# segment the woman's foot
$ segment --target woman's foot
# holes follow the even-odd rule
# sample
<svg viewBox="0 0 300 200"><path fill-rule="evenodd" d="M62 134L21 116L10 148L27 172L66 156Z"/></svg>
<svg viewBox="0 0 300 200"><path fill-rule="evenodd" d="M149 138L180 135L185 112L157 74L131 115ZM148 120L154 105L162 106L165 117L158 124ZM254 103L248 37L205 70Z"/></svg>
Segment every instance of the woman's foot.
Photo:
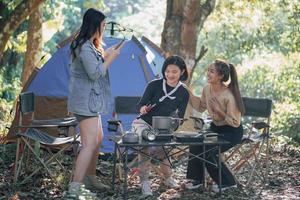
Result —
<svg viewBox="0 0 300 200"><path fill-rule="evenodd" d="M227 186L229 185L224 185L221 187L221 191L224 191L231 188L237 188L237 187L236 183L235 185L231 185ZM220 192L219 191L219 185L215 184L213 185L212 186L212 191L216 193Z"/></svg>
<svg viewBox="0 0 300 200"><path fill-rule="evenodd" d="M96 175L88 175L84 178L83 182L86 188L92 190L109 190L110 188L109 186L103 183L98 179Z"/></svg>
<svg viewBox="0 0 300 200"><path fill-rule="evenodd" d="M203 184L201 181L197 180L192 180L192 181L186 184L185 185L186 188L190 190L195 189L196 189L200 188Z"/></svg>
<svg viewBox="0 0 300 200"><path fill-rule="evenodd" d="M89 190L85 188L84 184L77 182L71 182L69 185L68 194L66 195L75 196L77 197L75 198L84 197L87 199L97 199L97 197L96 193L94 193Z"/></svg>

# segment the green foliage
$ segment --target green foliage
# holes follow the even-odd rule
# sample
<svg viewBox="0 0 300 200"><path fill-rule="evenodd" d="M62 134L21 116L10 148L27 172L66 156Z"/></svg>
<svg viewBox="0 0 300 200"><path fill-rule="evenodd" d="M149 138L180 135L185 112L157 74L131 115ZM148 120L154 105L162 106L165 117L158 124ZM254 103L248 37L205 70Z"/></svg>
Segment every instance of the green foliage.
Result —
<svg viewBox="0 0 300 200"><path fill-rule="evenodd" d="M2 121L6 113L5 111L10 110L7 108L11 107L12 102L15 98L19 90L20 78L22 69L23 61L23 57L26 50L27 30L28 23L26 21L19 26L12 36L8 42L7 47L2 60L0 62L0 104L1 102L0 108L2 112L0 118ZM6 6L1 12L2 16L6 18L21 1L20 0L14 1L10 1L4 0L3 2Z"/></svg>
<svg viewBox="0 0 300 200"><path fill-rule="evenodd" d="M205 77L207 65L216 58L224 58L236 65L240 78L241 91L244 96L261 97L271 98L274 102L273 123L272 129L277 132L282 133L295 138L299 138L299 115L300 100L299 96L300 74L299 54L300 48L300 32L299 28L300 20L300 1L272 0L261 1L255 0L250 1L246 0L237 1L233 0L218 1L215 10L206 21L198 40L198 47L204 46L208 48L208 52L195 69L192 84L195 88L196 93L200 94L200 88L207 82ZM88 7L100 8L108 17L107 21L115 21L128 28L133 29L136 36L144 35L156 43L160 44L160 36L163 26L166 4L158 0L147 1L137 0L133 1L129 0L120 1L114 0L104 0L100 1L92 0L84 1L68 0L46 0L43 7L43 14L45 37L44 54L51 54L55 52L57 44L68 37L79 28L83 14ZM15 32L11 38L0 66L0 98L1 120L7 116L19 91L19 81L22 69L24 52L26 48L27 20ZM5 18L22 0L15 1L3 0L7 6L1 13Z"/></svg>
<svg viewBox="0 0 300 200"><path fill-rule="evenodd" d="M205 77L207 65L217 58L227 59L236 66L239 76L240 88L243 96L262 97L273 99L274 107L272 115L272 131L292 137L295 139L300 138L299 128L300 92L300 63L299 65L300 35L299 27L300 21L300 0L290 1L282 0L268 1L226 0L228 1L219 1L214 12L206 21L198 40L198 47L204 46L208 48L208 52L199 64L195 71L193 79L192 85L200 87L205 83Z"/></svg>
<svg viewBox="0 0 300 200"><path fill-rule="evenodd" d="M108 16L111 20L117 21L122 20L123 17L128 17L126 16L132 15L137 13L142 12L147 4L152 3L150 2L149 2L141 0L134 0L136 1L129 0L125 0L121 1L117 0L104 0L105 8L107 10L105 10Z"/></svg>
<svg viewBox="0 0 300 200"><path fill-rule="evenodd" d="M8 129L5 127L9 127L9 123L12 119L13 116L10 114L13 106L14 99L16 99L16 94L19 93L20 89L19 85L19 81L20 80L16 79L10 83L7 83L5 79L4 80L3 70L0 70L0 135L6 134L7 130Z"/></svg>
<svg viewBox="0 0 300 200"><path fill-rule="evenodd" d="M299 88L300 82L300 62L299 58L300 54L298 53L293 56L287 56L286 59L287 59L280 70L280 72L277 77L275 77L274 85L274 89L278 94L279 95L275 96L278 101L283 102L291 103L295 103L300 106L300 86Z"/></svg>
<svg viewBox="0 0 300 200"><path fill-rule="evenodd" d="M43 4L43 37L44 43L42 55L49 55L40 62L38 67L46 62L56 50L58 44L73 34L80 26L83 15L87 8L93 7L101 10L108 16L107 21L115 21L128 28L136 30L135 35L140 36L144 30L150 28L147 33L150 34L142 34L152 38L156 38L157 45L159 42L159 37L162 30L164 15L157 11L159 8L160 12L164 9L165 3L162 4L159 0L149 2L140 0L133 1L129 0L120 1L114 0L100 0L102 1L92 0L81 1L73 0L46 0ZM13 102L16 98L20 91L20 80L26 48L28 22L26 19L13 34L8 43L6 51L3 58L0 62L0 114L1 124L0 133L5 130L6 123L3 122L9 118ZM11 1L7 0L2 1L7 6L1 12L1 16L6 17L12 12L22 0ZM146 23L140 23L141 16ZM138 27L135 24L143 24ZM132 33L130 33L130 38Z"/></svg>
<svg viewBox="0 0 300 200"><path fill-rule="evenodd" d="M253 57L257 54L275 52L280 52L286 54L293 52L298 52L300 47L299 42L300 38L299 23L300 8L299 0L295 1L275 0L277 1L251 1L243 0L241 1L230 0L226 1L219 1L219 2L214 12L207 20L199 37L199 42L198 46L204 45L210 49L205 59L212 60L217 56L226 58L237 64L242 62L246 58Z"/></svg>
<svg viewBox="0 0 300 200"><path fill-rule="evenodd" d="M274 91L273 90L272 80L268 79L265 75L271 76L273 71L269 68L265 66L257 66L253 69L248 71L244 76L240 78L240 88L242 96L259 97L271 98Z"/></svg>
<svg viewBox="0 0 300 200"><path fill-rule="evenodd" d="M277 135L285 135L289 137L294 139L296 142L300 143L300 132L299 134L300 126L300 111L299 104L284 102L285 103L277 103L272 116L272 132L277 133Z"/></svg>
<svg viewBox="0 0 300 200"><path fill-rule="evenodd" d="M55 0L50 4L45 4L45 10L44 14L45 22L48 26L47 29L52 29L53 33L52 35L45 44L45 51L51 54L55 52L57 48L57 44L58 44L70 36L79 28L82 16L85 9L83 4L84 2L88 3L91 1L61 1Z"/></svg>
<svg viewBox="0 0 300 200"><path fill-rule="evenodd" d="M8 122L12 120L12 115L11 117L10 112L12 108L12 102L8 102L4 99L0 98L0 137L7 134L8 130L8 128L10 125Z"/></svg>
<svg viewBox="0 0 300 200"><path fill-rule="evenodd" d="M159 46L161 38L160 37L163 30L163 26L166 9L166 2L158 0L147 1L139 0L134 1L128 0L123 1L111 0L104 0L105 4L109 9L110 13L107 13L109 19L117 22L126 28L132 29L134 32L126 33L121 33L126 37L131 38L132 33L133 34L138 37L145 36L151 39L155 43Z"/></svg>
<svg viewBox="0 0 300 200"><path fill-rule="evenodd" d="M281 62L279 66L275 68L269 64L255 66L250 69L244 71L240 79L240 88L243 96L259 97L264 98L269 98L273 100L273 108L271 124L271 130L276 133L286 135L300 142L300 132L299 134L300 122L300 68L299 53L295 53L287 56L283 56L280 58ZM277 53L276 58L280 57Z"/></svg>

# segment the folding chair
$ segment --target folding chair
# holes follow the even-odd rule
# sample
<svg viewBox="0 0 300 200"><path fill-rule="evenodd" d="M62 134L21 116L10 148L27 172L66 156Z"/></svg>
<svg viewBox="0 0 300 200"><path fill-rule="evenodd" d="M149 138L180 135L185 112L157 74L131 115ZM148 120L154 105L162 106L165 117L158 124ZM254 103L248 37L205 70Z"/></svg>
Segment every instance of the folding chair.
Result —
<svg viewBox="0 0 300 200"><path fill-rule="evenodd" d="M130 121L130 125L132 121L136 118L139 112L138 108L138 104L141 98L140 96L116 96L115 99L114 115L114 119L108 120L108 130L112 132L117 132L118 135L121 136L125 134L125 130L124 125L129 125L129 124L123 124L121 118L122 118ZM123 177L122 174L122 163L120 162L121 163L117 163L117 168L119 176L119 178ZM137 157L133 159L133 161L128 165L132 167L133 163L137 162ZM117 160L120 160L120 156L118 151L115 151L116 153Z"/></svg>
<svg viewBox="0 0 300 200"><path fill-rule="evenodd" d="M132 121L138 114L139 113L138 108L137 106L141 98L140 96L116 96L115 98L114 117L113 115L114 118L110 120L108 120L108 130L113 132L117 132L120 134L124 134L124 127L121 120L117 118L119 114L123 115L128 115L127 116L123 116L125 120L130 118ZM134 116L133 118L132 116L133 114ZM132 122L131 120L130 123Z"/></svg>
<svg viewBox="0 0 300 200"><path fill-rule="evenodd" d="M261 179L262 183L266 181L266 176L268 173L269 155L270 123L270 119L272 107L272 100L269 99L242 97L245 108L245 113L243 119L243 123L245 128L245 132L241 143L234 147L232 151L227 155L225 155L225 161L230 161L231 170L236 173L237 173L247 165L250 169L247 174L246 180L247 178L246 187L250 183L255 173L257 178Z"/></svg>
<svg viewBox="0 0 300 200"><path fill-rule="evenodd" d="M42 131L38 130L40 128L47 128L51 127L58 128L64 134L62 135L68 134L70 127L74 127L78 124L75 117L41 120L34 120L35 97L33 92L25 92L20 94L19 99L19 106L18 110L19 118L19 130L17 134L17 145L15 166L14 173L14 182L17 183L18 178L22 168L23 164L25 169L26 165L26 156L28 157L27 153L32 153L35 160L39 162L40 165L37 165L34 171L29 175L24 177L24 179L18 184L23 184L31 177L44 168L52 178L54 176L48 166L53 160L57 163L62 170L66 171L62 164L58 159L58 155L65 151L72 149L75 155L75 161L77 155L79 140L79 136L74 135L65 137L53 137ZM46 149L50 155L48 158L44 159L40 157L39 152L40 146ZM23 117L28 114L31 114L31 119L29 125L23 125Z"/></svg>

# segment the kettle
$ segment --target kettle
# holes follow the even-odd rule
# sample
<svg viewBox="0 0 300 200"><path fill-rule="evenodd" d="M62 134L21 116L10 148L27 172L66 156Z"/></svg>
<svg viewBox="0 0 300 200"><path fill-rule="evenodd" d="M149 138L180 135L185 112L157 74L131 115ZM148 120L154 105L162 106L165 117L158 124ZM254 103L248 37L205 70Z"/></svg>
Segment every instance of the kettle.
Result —
<svg viewBox="0 0 300 200"><path fill-rule="evenodd" d="M139 142L139 138L138 134L135 133L130 131L126 131L122 138L123 143L137 143Z"/></svg>

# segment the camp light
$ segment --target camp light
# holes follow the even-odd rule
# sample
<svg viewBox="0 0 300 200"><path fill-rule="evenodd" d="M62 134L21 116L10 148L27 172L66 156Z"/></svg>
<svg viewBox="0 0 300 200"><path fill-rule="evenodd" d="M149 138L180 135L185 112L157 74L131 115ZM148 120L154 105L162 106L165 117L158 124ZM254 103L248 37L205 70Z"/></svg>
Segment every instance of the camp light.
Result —
<svg viewBox="0 0 300 200"><path fill-rule="evenodd" d="M154 141L156 138L157 133L153 130L149 129L144 129L142 132L142 138L147 141Z"/></svg>

